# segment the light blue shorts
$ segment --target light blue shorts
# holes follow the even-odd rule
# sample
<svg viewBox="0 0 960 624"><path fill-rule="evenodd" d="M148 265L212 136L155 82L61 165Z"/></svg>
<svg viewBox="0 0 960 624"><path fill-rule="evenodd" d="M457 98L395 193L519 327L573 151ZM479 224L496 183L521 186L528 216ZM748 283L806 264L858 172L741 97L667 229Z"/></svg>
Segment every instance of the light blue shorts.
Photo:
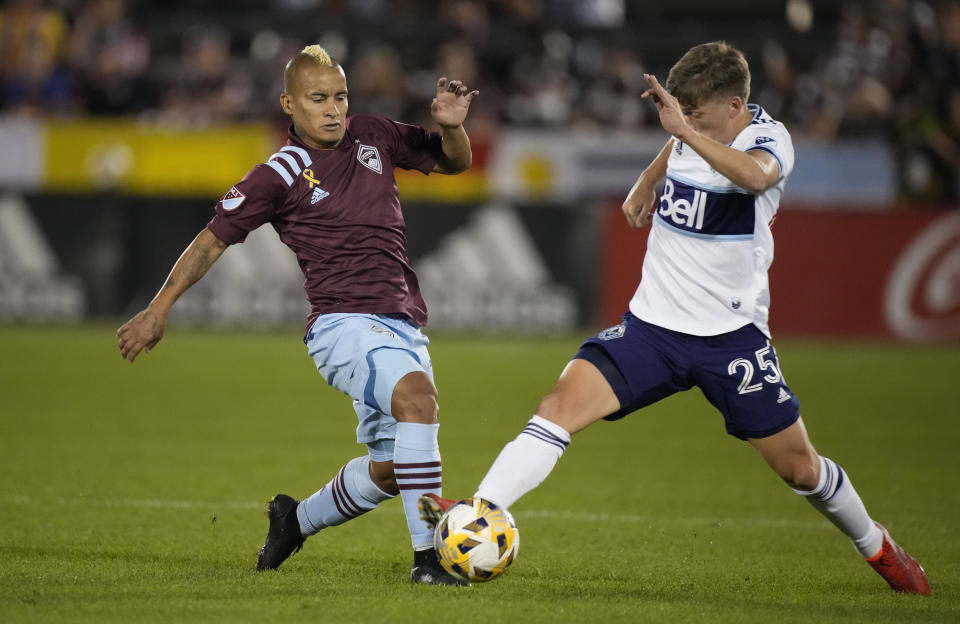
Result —
<svg viewBox="0 0 960 624"><path fill-rule="evenodd" d="M319 316L309 329L305 340L310 356L314 359L318 371L331 386L351 397L358 417L357 442L367 445L372 461L392 461L396 422L391 413L392 394L397 382L410 372L425 372L433 382L433 368L427 348L429 341L416 325L404 318L371 314L333 313Z"/></svg>

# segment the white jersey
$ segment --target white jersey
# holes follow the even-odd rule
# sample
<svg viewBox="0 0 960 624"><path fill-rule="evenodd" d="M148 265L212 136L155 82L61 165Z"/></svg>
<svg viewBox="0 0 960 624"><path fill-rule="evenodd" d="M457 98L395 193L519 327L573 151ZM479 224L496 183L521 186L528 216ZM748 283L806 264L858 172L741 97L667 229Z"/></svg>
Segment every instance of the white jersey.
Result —
<svg viewBox="0 0 960 624"><path fill-rule="evenodd" d="M794 151L790 135L783 125L769 116L757 105L749 104L753 119L729 145L740 151L764 150L774 156L780 165L780 176L777 182L762 193L756 195L738 187L716 171L690 147L676 140L668 160L665 187L650 231L640 284L630 303L630 311L641 320L675 331L703 336L727 333L752 322L769 337L768 318L770 300L767 272L773 258L774 243L770 227L777 211L786 180L794 166Z"/></svg>

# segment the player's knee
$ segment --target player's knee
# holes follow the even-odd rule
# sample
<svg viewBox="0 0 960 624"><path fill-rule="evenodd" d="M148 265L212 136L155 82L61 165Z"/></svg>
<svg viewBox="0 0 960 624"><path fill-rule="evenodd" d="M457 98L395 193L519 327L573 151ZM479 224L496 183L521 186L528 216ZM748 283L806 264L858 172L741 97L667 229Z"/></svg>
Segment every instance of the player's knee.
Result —
<svg viewBox="0 0 960 624"><path fill-rule="evenodd" d="M570 417L575 414L575 410L570 401L566 399L562 393L554 391L548 394L541 399L536 413L540 417L566 428L568 422Z"/></svg>
<svg viewBox="0 0 960 624"><path fill-rule="evenodd" d="M378 488L384 492L391 495L395 495L399 493L399 488L396 479L393 466L393 462L370 462L370 475L371 479Z"/></svg>
<svg viewBox="0 0 960 624"><path fill-rule="evenodd" d="M780 477L793 489L803 491L811 491L817 488L819 478L818 463L813 463L805 458L787 463L781 468L777 470Z"/></svg>
<svg viewBox="0 0 960 624"><path fill-rule="evenodd" d="M434 424L438 422L438 414L439 410L436 389L428 377L422 373L412 373L402 378L395 388L392 399L392 414L398 422L410 422L424 424Z"/></svg>

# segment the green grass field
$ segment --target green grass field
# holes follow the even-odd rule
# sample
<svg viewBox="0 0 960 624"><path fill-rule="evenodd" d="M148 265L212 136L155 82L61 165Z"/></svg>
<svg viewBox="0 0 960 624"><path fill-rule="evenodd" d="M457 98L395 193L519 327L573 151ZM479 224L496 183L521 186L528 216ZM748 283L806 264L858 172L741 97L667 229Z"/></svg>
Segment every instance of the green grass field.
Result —
<svg viewBox="0 0 960 624"><path fill-rule="evenodd" d="M348 399L325 385L307 356L296 328L280 333L211 333L172 328L159 348L130 365L120 360L112 327L46 328L0 326L0 622L282 622L292 617L323 622L844 622L960 622L960 349L781 341L778 350L787 380L798 396L815 446L846 468L870 510L927 569L933 590L931 597L895 595L858 557L847 539L774 477L749 446L725 435L721 418L694 389L617 423L600 423L578 435L547 482L512 507L522 535L519 558L503 579L469 588L426 587L409 584L409 542L399 500L313 539L279 571L258 574L252 570L267 527L262 503L280 490L302 498L319 488L347 460L363 452L354 442L354 416ZM477 338L435 335L431 346L440 393L445 494L469 496L502 445L519 432L581 338Z"/></svg>

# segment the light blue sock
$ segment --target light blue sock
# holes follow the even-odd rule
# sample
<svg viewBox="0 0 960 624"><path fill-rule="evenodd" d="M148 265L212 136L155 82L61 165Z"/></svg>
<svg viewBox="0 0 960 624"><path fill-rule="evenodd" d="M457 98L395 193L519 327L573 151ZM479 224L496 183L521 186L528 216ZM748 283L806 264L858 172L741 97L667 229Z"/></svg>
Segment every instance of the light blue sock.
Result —
<svg viewBox="0 0 960 624"><path fill-rule="evenodd" d="M327 527L338 525L357 517L375 508L379 503L393 497L378 488L371 478L369 472L370 456L356 457L342 467L336 476L320 490L301 502L296 510L303 537L312 535Z"/></svg>
<svg viewBox="0 0 960 624"><path fill-rule="evenodd" d="M440 424L426 424L399 422L396 428L394 463L395 474L404 508L414 550L422 550L433 546L433 532L420 517L417 505L418 498L427 492L441 494L442 477L441 460L437 438Z"/></svg>

